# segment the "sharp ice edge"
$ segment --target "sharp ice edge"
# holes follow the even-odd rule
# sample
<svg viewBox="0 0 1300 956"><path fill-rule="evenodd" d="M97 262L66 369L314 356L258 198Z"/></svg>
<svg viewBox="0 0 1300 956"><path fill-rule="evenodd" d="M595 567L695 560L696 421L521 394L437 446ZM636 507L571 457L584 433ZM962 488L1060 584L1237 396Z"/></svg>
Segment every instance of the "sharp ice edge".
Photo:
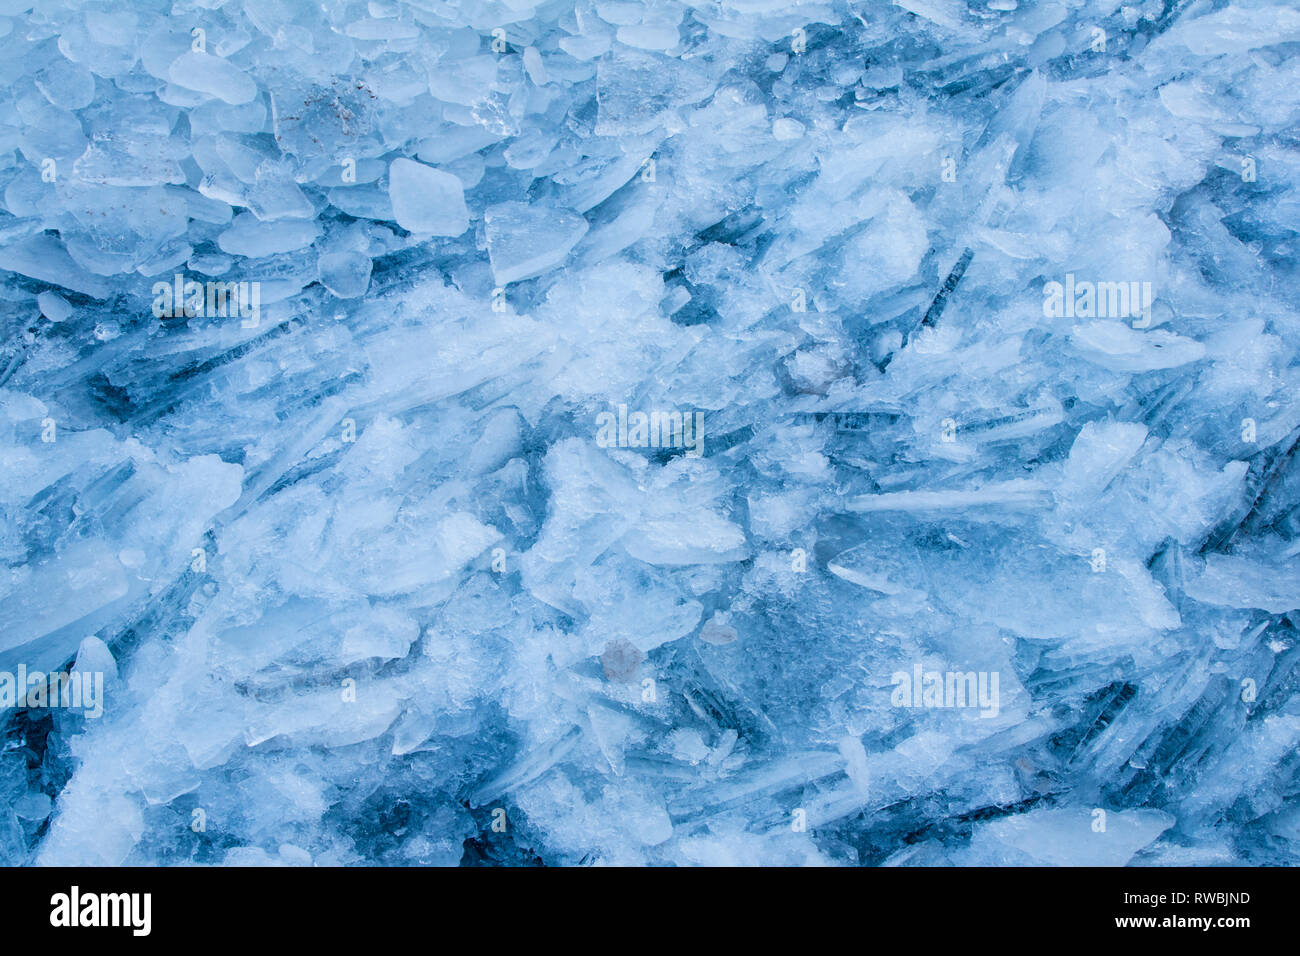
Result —
<svg viewBox="0 0 1300 956"><path fill-rule="evenodd" d="M106 676L104 710L7 710L0 756L0 863L1180 864L1298 862L1300 550L1296 313L1300 14L1283 2L1152 5L972 3L607 2L227 4L215 9L141 1L0 10L4 160L0 164L0 433L1 671L69 669ZM702 415L698 446L640 450L601 440L597 416L620 408ZM895 707L896 677L915 670L998 675L996 708ZM1051 314L1049 282L1150 283L1155 295L1140 317ZM159 288L180 281L246 284L242 311L159 316Z"/></svg>

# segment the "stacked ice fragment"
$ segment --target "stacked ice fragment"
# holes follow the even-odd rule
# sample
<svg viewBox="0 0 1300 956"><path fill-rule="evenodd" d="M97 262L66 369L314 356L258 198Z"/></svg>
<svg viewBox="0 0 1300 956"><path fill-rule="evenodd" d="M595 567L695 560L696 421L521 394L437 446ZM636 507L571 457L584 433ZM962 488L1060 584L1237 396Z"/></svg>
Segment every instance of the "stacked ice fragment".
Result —
<svg viewBox="0 0 1300 956"><path fill-rule="evenodd" d="M752 0L56 2L0 0L0 561L0 669L104 674L104 709L10 706L0 717L0 861L54 863L717 864L1296 863L1300 846L1300 515L1297 230L1300 219L1300 12L1287 2L927 0L809 3Z"/></svg>

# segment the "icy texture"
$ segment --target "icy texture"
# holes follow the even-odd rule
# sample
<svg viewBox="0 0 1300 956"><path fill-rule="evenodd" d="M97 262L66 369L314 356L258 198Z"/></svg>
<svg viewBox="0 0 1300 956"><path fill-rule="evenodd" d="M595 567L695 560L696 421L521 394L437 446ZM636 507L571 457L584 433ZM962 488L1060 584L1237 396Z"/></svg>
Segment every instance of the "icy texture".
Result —
<svg viewBox="0 0 1300 956"><path fill-rule="evenodd" d="M104 673L105 711L7 710L0 761L0 862L288 864L1115 864L1300 863L1300 527L1299 406L1300 14L1285 0L771 2L760 0L128 3L0 2L0 302L5 334L0 366L0 667ZM995 707L896 706L896 679L916 669L997 677ZM1124 282L1131 313L1048 308L1047 285ZM635 442L613 419L674 413L698 441ZM215 282L234 285L234 306L209 308Z"/></svg>

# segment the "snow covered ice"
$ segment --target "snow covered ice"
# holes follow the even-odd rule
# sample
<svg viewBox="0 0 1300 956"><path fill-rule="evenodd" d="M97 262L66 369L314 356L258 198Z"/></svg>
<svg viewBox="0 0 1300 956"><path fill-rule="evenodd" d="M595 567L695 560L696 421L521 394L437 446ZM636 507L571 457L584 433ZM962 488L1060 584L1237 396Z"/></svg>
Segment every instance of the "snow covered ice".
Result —
<svg viewBox="0 0 1300 956"><path fill-rule="evenodd" d="M0 561L0 864L780 865L1293 864L1300 862L1300 311L1300 12L1284 0L826 0L378 0L0 1ZM60 697L99 674L102 708ZM52 694L27 700L18 673L48 675Z"/></svg>

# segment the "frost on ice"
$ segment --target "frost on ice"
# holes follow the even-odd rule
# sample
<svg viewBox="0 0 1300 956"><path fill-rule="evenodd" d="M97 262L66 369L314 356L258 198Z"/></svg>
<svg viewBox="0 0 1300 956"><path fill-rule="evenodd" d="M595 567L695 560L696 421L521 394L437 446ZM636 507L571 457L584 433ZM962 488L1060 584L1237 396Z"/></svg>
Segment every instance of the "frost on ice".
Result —
<svg viewBox="0 0 1300 956"><path fill-rule="evenodd" d="M63 864L1267 864L1300 862L1300 521L1297 213L1300 206L1300 17L1285 3L700 2L200 4L0 4L0 315L0 729L0 862ZM59 698L71 678L102 680L102 712ZM48 676L54 694L27 696L18 674Z"/></svg>

